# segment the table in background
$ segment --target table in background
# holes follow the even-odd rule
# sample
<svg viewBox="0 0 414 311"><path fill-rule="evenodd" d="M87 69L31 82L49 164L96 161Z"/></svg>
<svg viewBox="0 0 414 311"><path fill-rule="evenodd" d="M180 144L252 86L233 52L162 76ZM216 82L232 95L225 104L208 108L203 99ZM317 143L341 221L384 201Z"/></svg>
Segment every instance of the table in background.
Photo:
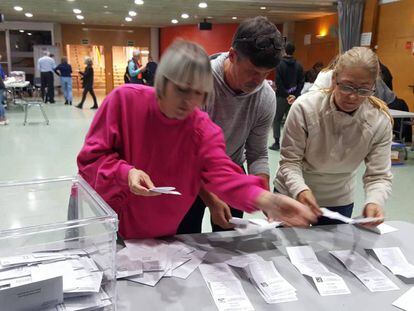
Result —
<svg viewBox="0 0 414 311"><path fill-rule="evenodd" d="M395 232L381 235L349 225L325 226L303 229L286 228L273 230L258 236L240 236L234 231L208 234L178 235L176 238L189 244L209 246L215 248L223 248L230 252L255 253L267 260L273 259L276 267L283 277L297 289L298 301L276 304L267 304L250 282L233 271L240 280L247 295L256 310L278 310L282 311L301 310L336 311L363 310L400 310L392 306L392 302L408 290L412 285L406 284L393 274L370 255L365 252L364 248L392 247L396 246L401 248L409 262L414 264L414 244L411 239L414 234L414 224L397 221L386 222L399 230ZM211 295L198 268L185 280L174 278L163 278L155 287L151 287L127 281L117 281L118 311L131 310L166 310L170 311L187 310L217 310ZM350 295L320 296L313 283L299 272L290 262L286 253L285 246L308 245L313 248L319 260L331 271L343 277L351 292ZM382 292L371 292L350 272L327 251L333 250L352 249L356 246L357 252L366 258L396 284L401 290ZM210 251L205 258L205 262L216 262L214 252Z"/></svg>
<svg viewBox="0 0 414 311"><path fill-rule="evenodd" d="M414 113L412 112L403 111L399 110L389 109L389 111L391 115L394 119L402 119L409 118L414 119ZM398 137L401 143L402 139L403 127L404 123L403 120L401 120L400 125L400 129L398 133Z"/></svg>

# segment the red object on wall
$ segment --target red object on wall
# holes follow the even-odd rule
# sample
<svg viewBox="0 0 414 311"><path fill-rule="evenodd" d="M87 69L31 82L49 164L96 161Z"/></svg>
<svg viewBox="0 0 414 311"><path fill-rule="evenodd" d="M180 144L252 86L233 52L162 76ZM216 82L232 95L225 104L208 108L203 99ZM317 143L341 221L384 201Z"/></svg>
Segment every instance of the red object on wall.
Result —
<svg viewBox="0 0 414 311"><path fill-rule="evenodd" d="M165 50L174 40L179 38L193 41L201 45L209 55L220 52L226 52L230 48L233 36L239 24L213 24L212 31L201 31L198 29L198 25L186 25L161 28L160 35L160 54L162 55ZM283 33L283 24L278 24L277 27L280 32ZM267 78L274 81L274 73L272 72Z"/></svg>
<svg viewBox="0 0 414 311"><path fill-rule="evenodd" d="M187 25L166 27L161 29L160 34L160 51L161 55L165 50L175 39L180 38L193 41L203 46L206 51L209 55L220 52L226 52L230 48L233 36L239 24L213 24L212 31L201 31L198 29L198 25ZM280 32L282 32L282 25L276 25Z"/></svg>
<svg viewBox="0 0 414 311"><path fill-rule="evenodd" d="M412 49L412 42L411 41L407 41L405 45L405 49L409 49L407 50Z"/></svg>
<svg viewBox="0 0 414 311"><path fill-rule="evenodd" d="M198 29L198 25L186 25L162 28L160 32L160 50L161 55L169 45L177 38L193 41L203 46L209 55L219 52L226 52L230 47L233 35L239 24L213 24L213 27L211 31L201 31Z"/></svg>

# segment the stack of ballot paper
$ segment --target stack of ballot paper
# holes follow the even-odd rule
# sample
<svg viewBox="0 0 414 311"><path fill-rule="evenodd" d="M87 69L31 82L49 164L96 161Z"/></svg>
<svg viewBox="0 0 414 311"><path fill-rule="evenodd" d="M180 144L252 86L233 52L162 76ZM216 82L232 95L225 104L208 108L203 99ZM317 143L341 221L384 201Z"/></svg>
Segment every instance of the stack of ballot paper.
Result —
<svg viewBox="0 0 414 311"><path fill-rule="evenodd" d="M406 278L414 278L414 265L410 264L404 255L399 247L389 247L387 248L374 248L373 250L375 254L378 258L380 262L390 270L393 274L402 276Z"/></svg>
<svg viewBox="0 0 414 311"><path fill-rule="evenodd" d="M398 290L398 286L396 285L380 271L373 266L370 262L359 254L350 250L340 250L338 251L330 251L330 253L343 263L347 269L353 273L371 292Z"/></svg>
<svg viewBox="0 0 414 311"><path fill-rule="evenodd" d="M117 253L117 279L126 279L135 282L151 286L155 286L163 277L175 277L185 279L200 265L207 252L198 250L181 242L177 241L169 243L164 241L151 239L145 239L143 240L129 240L125 241L126 247Z"/></svg>
<svg viewBox="0 0 414 311"><path fill-rule="evenodd" d="M228 265L238 268L242 268L244 272L254 286L266 302L270 304L293 301L298 300L296 294L296 289L281 276L274 265L273 261L265 261L259 256L255 254L244 255L238 256L226 261Z"/></svg>
<svg viewBox="0 0 414 311"><path fill-rule="evenodd" d="M310 246L298 246L294 247L287 247L286 250L293 265L304 275L311 277L317 289L321 296L335 295L350 294L350 291L343 279L340 276L329 271L323 264L319 262L313 250Z"/></svg>
<svg viewBox="0 0 414 311"><path fill-rule="evenodd" d="M234 275L230 268L224 263L218 263L214 264L201 264L199 268L208 288L219 311L237 310L238 311L253 311L254 309L243 288L239 280Z"/></svg>
<svg viewBox="0 0 414 311"><path fill-rule="evenodd" d="M34 253L0 258L0 290L14 287L15 286L29 285L44 280L51 280L61 276L63 284L62 288L64 300L62 304L52 307L52 310L70 310L74 311L81 310L87 310L82 307L81 301L89 301L91 306L98 308L112 304L110 297L101 289L103 274L90 256L87 250L77 249L65 250L45 252L36 252ZM73 306L66 308L66 304Z"/></svg>
<svg viewBox="0 0 414 311"><path fill-rule="evenodd" d="M239 234L244 235L248 235L259 234L265 232L265 231L273 229L281 225L281 222L269 222L265 219L245 219L234 217L232 217L229 222L235 225L235 229Z"/></svg>
<svg viewBox="0 0 414 311"><path fill-rule="evenodd" d="M334 212L326 208L321 208L322 216L332 219L338 220L343 222L347 224L362 224L371 222L382 221L385 219L383 218L375 218L371 217L361 218L350 218L343 215L337 212Z"/></svg>

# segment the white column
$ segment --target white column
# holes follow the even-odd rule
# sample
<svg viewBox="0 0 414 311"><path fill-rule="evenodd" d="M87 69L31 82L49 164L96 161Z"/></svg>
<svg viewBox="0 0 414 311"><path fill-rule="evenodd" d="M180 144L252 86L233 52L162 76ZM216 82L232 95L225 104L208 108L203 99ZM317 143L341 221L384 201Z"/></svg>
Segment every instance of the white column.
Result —
<svg viewBox="0 0 414 311"><path fill-rule="evenodd" d="M159 32L160 34L160 29L155 27L151 27L150 32L150 54L155 62L158 62L159 60L160 55L159 46L160 37Z"/></svg>

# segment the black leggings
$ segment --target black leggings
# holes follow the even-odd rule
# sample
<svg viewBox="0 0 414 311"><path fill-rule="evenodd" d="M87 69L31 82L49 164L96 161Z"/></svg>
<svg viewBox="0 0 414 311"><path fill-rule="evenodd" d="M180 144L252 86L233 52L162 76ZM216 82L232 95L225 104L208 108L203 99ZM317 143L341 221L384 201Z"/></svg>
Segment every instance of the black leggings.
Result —
<svg viewBox="0 0 414 311"><path fill-rule="evenodd" d="M96 96L93 89L89 89L85 88L83 91L82 97L81 101L79 105L80 106L82 107L86 98L87 93L89 92L91 95L93 99L94 103L93 107L97 107L97 101Z"/></svg>

